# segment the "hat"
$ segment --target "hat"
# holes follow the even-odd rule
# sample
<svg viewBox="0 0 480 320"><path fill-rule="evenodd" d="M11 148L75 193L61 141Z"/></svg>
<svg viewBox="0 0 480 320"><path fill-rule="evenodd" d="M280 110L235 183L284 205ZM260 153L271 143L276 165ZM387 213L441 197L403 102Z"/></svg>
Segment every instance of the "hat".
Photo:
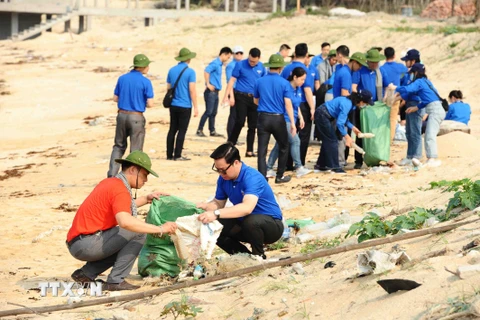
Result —
<svg viewBox="0 0 480 320"><path fill-rule="evenodd" d="M370 105L374 105L374 103L372 98L372 94L369 90L363 89L365 90L360 90L358 93L360 97L361 101L362 101L369 104Z"/></svg>
<svg viewBox="0 0 480 320"><path fill-rule="evenodd" d="M123 163L128 163L139 166L140 167L146 170L150 173L156 177L158 177L158 174L151 169L152 164L150 159L148 155L140 150L137 150L132 152L124 159L115 159L115 162L122 164Z"/></svg>
<svg viewBox="0 0 480 320"><path fill-rule="evenodd" d="M382 47L378 47L374 46L375 47L371 47L370 50L374 49L379 51L380 52L381 52L383 48Z"/></svg>
<svg viewBox="0 0 480 320"><path fill-rule="evenodd" d="M278 54L274 54L270 56L268 63L264 63L265 68L266 67L275 68L279 68L283 67L287 64L282 56Z"/></svg>
<svg viewBox="0 0 480 320"><path fill-rule="evenodd" d="M420 58L420 53L419 51L415 49L408 50L405 56L401 58L402 61L419 60Z"/></svg>
<svg viewBox="0 0 480 320"><path fill-rule="evenodd" d="M364 53L359 52L355 52L354 54L350 56L350 60L352 60L356 61L363 66L367 66L366 59L366 57Z"/></svg>
<svg viewBox="0 0 480 320"><path fill-rule="evenodd" d="M244 50L243 47L238 45L234 47L232 51L233 51L234 55L235 54L239 52L242 52L243 54Z"/></svg>
<svg viewBox="0 0 480 320"><path fill-rule="evenodd" d="M336 50L335 49L331 49L329 52L328 56L331 57L332 56L336 56Z"/></svg>
<svg viewBox="0 0 480 320"><path fill-rule="evenodd" d="M419 72L424 73L425 73L425 66L423 64L419 63L416 63L410 68L409 73Z"/></svg>
<svg viewBox="0 0 480 320"><path fill-rule="evenodd" d="M186 48L182 48L179 52L179 54L176 58L175 56L175 60L180 61L186 61L188 60L196 57L196 53L195 52L191 52L190 50Z"/></svg>
<svg viewBox="0 0 480 320"><path fill-rule="evenodd" d="M376 49L370 49L366 54L366 60L370 62L379 62L386 59L387 58Z"/></svg>
<svg viewBox="0 0 480 320"><path fill-rule="evenodd" d="M150 61L146 55L142 54L138 54L134 56L132 68L133 67L145 67L149 66L150 63L154 61Z"/></svg>

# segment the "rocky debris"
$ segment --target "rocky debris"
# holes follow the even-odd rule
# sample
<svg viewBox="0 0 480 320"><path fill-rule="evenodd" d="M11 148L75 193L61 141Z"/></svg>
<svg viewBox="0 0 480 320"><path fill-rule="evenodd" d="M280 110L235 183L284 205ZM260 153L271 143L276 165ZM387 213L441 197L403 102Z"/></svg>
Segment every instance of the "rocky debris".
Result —
<svg viewBox="0 0 480 320"><path fill-rule="evenodd" d="M448 18L452 16L452 1L448 0L435 0L428 5L422 12L420 16L425 18L440 19L444 19ZM476 11L475 8L475 4L473 0L465 0L454 5L454 16L474 16Z"/></svg>

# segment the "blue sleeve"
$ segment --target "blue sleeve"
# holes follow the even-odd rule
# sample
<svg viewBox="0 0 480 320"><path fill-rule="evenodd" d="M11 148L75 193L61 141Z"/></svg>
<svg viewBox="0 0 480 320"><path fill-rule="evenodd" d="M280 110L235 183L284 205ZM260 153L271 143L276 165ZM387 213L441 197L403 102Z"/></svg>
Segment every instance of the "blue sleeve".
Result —
<svg viewBox="0 0 480 320"><path fill-rule="evenodd" d="M314 79L309 71L307 70L306 78L305 82L302 87L303 88L307 87L311 88L312 92L314 89Z"/></svg>
<svg viewBox="0 0 480 320"><path fill-rule="evenodd" d="M341 77L341 89L349 90L347 91L350 92L351 92L352 88L352 77L347 74L342 74Z"/></svg>
<svg viewBox="0 0 480 320"><path fill-rule="evenodd" d="M263 69L262 76L262 77L268 74L267 68L265 66L264 68L262 64Z"/></svg>
<svg viewBox="0 0 480 320"><path fill-rule="evenodd" d="M420 87L420 83L419 81L415 81L410 84L406 86L403 86L397 87L396 91L401 95L402 99L407 100L410 94L416 94L418 91Z"/></svg>
<svg viewBox="0 0 480 320"><path fill-rule="evenodd" d="M215 60L211 62L210 63L205 69L205 72L209 73L209 74L213 72L217 69L217 65L215 64Z"/></svg>
<svg viewBox="0 0 480 320"><path fill-rule="evenodd" d="M259 198L260 198L263 193L265 189L265 184L267 183L265 179L262 175L258 174L252 174L250 173L248 178L244 177L248 179L248 183L245 183L245 186L244 195L253 195Z"/></svg>
<svg viewBox="0 0 480 320"><path fill-rule="evenodd" d="M227 85L232 75L233 69L231 66L231 64L227 65L227 66L225 70L226 74L226 79Z"/></svg>
<svg viewBox="0 0 480 320"><path fill-rule="evenodd" d="M454 108L453 104L450 104L449 109L445 117L445 120L451 120L453 118L453 114Z"/></svg>
<svg viewBox="0 0 480 320"><path fill-rule="evenodd" d="M154 98L154 94L152 84L150 80L148 79L146 79L145 93L145 97L146 99L150 99Z"/></svg>
<svg viewBox="0 0 480 320"><path fill-rule="evenodd" d="M347 119L346 126L350 129L354 128L353 127L353 124L348 120Z"/></svg>
<svg viewBox="0 0 480 320"><path fill-rule="evenodd" d="M232 76L236 78L237 79L238 79L240 75L241 65L243 61L239 61L241 62L236 63L235 67L232 72Z"/></svg>
<svg viewBox="0 0 480 320"><path fill-rule="evenodd" d="M289 84L291 83L286 83L284 87L284 89L283 94L284 98L288 98L293 101L294 92L293 87Z"/></svg>
<svg viewBox="0 0 480 320"><path fill-rule="evenodd" d="M348 112L346 112L346 107L342 104L340 104L340 108L341 108L340 112L337 118L337 124L336 122L337 127L343 137L344 136L348 133L345 130L345 125L347 124L348 116Z"/></svg>
<svg viewBox="0 0 480 320"><path fill-rule="evenodd" d="M320 81L320 77L318 69L315 68L314 70L315 72L315 79L313 80L317 81Z"/></svg>
<svg viewBox="0 0 480 320"><path fill-rule="evenodd" d="M258 99L260 97L258 87L258 78L255 82L254 89L254 98Z"/></svg>
<svg viewBox="0 0 480 320"><path fill-rule="evenodd" d="M352 78L352 82L353 84L357 84L357 86L360 82L360 73L359 71L355 71L354 73L353 71Z"/></svg>
<svg viewBox="0 0 480 320"><path fill-rule="evenodd" d="M120 78L117 82L117 83L114 90L114 96L115 94L118 98L119 94L120 88L119 89L120 85Z"/></svg>
<svg viewBox="0 0 480 320"><path fill-rule="evenodd" d="M195 83L196 81L196 73L193 69L189 69L191 70L189 77L189 83Z"/></svg>
<svg viewBox="0 0 480 320"><path fill-rule="evenodd" d="M223 182L221 177L219 177L217 181L217 186L216 190L215 199L220 200L225 200L229 197L223 189Z"/></svg>
<svg viewBox="0 0 480 320"><path fill-rule="evenodd" d="M383 88L384 88L388 87L389 83L389 76L388 72L384 69L380 69L380 72L382 76Z"/></svg>

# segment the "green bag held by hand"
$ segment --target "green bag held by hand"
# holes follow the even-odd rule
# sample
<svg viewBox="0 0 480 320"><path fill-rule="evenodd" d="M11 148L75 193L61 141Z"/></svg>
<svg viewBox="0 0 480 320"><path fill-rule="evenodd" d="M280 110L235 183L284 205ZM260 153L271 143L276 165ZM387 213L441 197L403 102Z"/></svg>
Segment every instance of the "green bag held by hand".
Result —
<svg viewBox="0 0 480 320"><path fill-rule="evenodd" d="M378 101L372 106L367 106L360 111L361 124L362 132L375 134L375 137L370 139L363 139L363 148L365 152L364 161L369 167L379 165L379 161L389 161L390 155L390 108L382 102Z"/></svg>
<svg viewBox="0 0 480 320"><path fill-rule="evenodd" d="M138 266L138 271L141 276L158 276L167 274L173 277L178 275L180 271L179 265L181 262L178 256L173 242L167 234L160 238L148 234L144 245L139 255ZM175 196L166 196L153 201L145 222L156 225L161 225L167 222L175 222L177 218L190 215L203 213L205 210L197 208L195 204Z"/></svg>

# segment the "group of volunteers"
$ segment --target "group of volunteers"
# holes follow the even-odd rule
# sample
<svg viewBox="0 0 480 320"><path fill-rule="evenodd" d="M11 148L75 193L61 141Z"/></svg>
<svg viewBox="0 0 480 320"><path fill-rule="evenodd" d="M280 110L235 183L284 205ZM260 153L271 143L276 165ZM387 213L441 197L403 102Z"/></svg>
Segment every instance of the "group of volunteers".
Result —
<svg viewBox="0 0 480 320"><path fill-rule="evenodd" d="M201 222L208 223L218 219L224 227L216 244L229 254L248 253L265 259L264 245L280 240L283 230L282 213L267 179L275 176L275 183L289 182L291 178L284 171L294 169L298 178L311 172L305 165L313 124L322 147L313 170L343 173L349 150L353 146L352 131L357 137L356 144L361 145L360 109L383 99L386 90L396 90L395 101L391 109L392 131L399 119L406 121L407 157L400 163L405 165L422 156L421 127L426 115L425 147L428 165L439 166L436 138L442 120L446 119L468 123L471 111L469 106L462 102L463 93L455 89L449 96L451 103L447 114L439 94L426 75L426 67L421 63L419 51L411 48L403 58L404 64L395 62L395 50L388 46L381 55L382 48L375 47L365 52L351 53L347 45L341 45L332 51L329 43L323 43L321 53L317 55L310 54L307 43L298 43L290 56L291 47L283 43L277 53L270 56L267 63L260 62L261 50L252 47L245 58L242 46L223 47L217 56L204 70L205 88L204 92L205 108L195 135L205 138L204 127L207 121L210 137L225 137L216 130L215 122L219 101L230 106L227 128L227 142L219 146L210 156L213 160L212 170L219 174L214 200L197 205L206 211L197 217ZM145 137L145 109L153 105L153 90L151 81L146 77L151 61L142 53L134 57L132 70L118 79L114 92L114 99L118 107L114 144L107 178L101 181L79 207L67 236L66 243L71 256L86 263L72 274L74 281L82 283L97 281L100 274L112 268L103 288L107 290L131 290L139 287L124 280L129 274L148 234L159 237L175 233L177 226L173 221L159 226L149 224L137 218L138 207L148 204L166 194L159 191L137 198L137 191L147 182L149 173L158 177L147 154L142 151ZM181 153L193 109L194 118L199 114L196 90L196 72L188 65L197 54L183 47L175 58L179 62L167 72L167 89L174 94L170 108L170 126L167 136L166 159L176 161L191 160ZM241 162L239 137L246 120L248 125L245 157L257 157L257 170ZM223 98L219 100L219 93L222 89L222 71L225 64L227 84ZM355 169L363 165L362 154L355 154ZM267 160L269 140L272 135L276 142ZM131 153L123 159L129 136ZM258 140L258 154L254 152L255 135ZM234 206L225 207L228 199ZM273 165L278 161L276 173Z"/></svg>

